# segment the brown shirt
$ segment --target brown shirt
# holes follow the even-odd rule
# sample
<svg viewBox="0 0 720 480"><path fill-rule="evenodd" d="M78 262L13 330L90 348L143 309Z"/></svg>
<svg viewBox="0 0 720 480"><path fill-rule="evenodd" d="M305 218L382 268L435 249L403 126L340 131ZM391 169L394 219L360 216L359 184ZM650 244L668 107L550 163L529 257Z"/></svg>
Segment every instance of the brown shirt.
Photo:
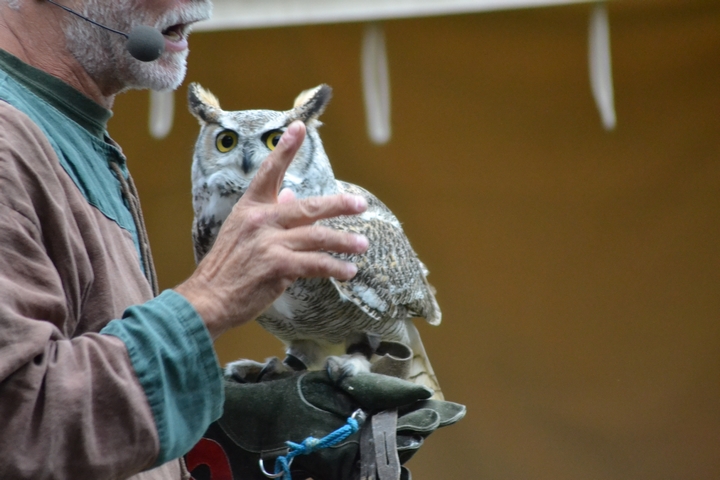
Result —
<svg viewBox="0 0 720 480"><path fill-rule="evenodd" d="M156 409L148 399L147 385L138 378L137 365L121 336L98 333L113 319L119 319L129 306L149 301L153 294L140 266L133 234L91 203L65 169L45 134L26 114L0 100L0 479L122 479L155 465L163 448ZM182 477L178 460L136 477L145 480L176 480ZM201 354L214 359L209 340L202 338ZM208 393L217 397L217 390Z"/></svg>

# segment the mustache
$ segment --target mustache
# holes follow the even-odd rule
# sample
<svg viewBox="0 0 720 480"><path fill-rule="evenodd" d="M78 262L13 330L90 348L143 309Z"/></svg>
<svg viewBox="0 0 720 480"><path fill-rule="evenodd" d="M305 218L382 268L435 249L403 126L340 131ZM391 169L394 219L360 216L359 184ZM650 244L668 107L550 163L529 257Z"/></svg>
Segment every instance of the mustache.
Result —
<svg viewBox="0 0 720 480"><path fill-rule="evenodd" d="M160 16L155 22L154 28L163 31L171 27L178 25L183 25L186 33L189 33L193 24L210 18L212 13L212 3L208 0L203 0L178 8L169 11Z"/></svg>

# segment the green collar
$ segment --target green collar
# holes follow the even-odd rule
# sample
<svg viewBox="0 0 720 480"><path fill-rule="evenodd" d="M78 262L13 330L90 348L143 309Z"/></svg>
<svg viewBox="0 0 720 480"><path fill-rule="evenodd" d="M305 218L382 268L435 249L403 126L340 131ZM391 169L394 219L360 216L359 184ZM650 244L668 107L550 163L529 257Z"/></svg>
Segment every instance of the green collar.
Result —
<svg viewBox="0 0 720 480"><path fill-rule="evenodd" d="M107 123L113 113L106 109L56 77L31 66L5 51L0 50L0 68L6 72L19 83L81 126L94 136L103 140L107 127Z"/></svg>

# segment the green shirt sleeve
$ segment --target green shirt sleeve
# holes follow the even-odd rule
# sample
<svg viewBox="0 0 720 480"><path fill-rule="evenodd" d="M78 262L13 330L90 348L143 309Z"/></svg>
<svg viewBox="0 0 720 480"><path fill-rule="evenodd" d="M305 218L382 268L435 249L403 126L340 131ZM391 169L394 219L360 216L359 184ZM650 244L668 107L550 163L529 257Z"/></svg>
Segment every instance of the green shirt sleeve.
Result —
<svg viewBox="0 0 720 480"><path fill-rule="evenodd" d="M143 304L127 308L121 320L112 320L100 333L119 337L126 345L132 365L145 392L155 420L160 443L160 450L155 466L159 465L185 454L197 443L208 426L222 415L224 396L222 374L209 334L202 320L189 302L181 295L171 290L166 290L157 297Z"/></svg>

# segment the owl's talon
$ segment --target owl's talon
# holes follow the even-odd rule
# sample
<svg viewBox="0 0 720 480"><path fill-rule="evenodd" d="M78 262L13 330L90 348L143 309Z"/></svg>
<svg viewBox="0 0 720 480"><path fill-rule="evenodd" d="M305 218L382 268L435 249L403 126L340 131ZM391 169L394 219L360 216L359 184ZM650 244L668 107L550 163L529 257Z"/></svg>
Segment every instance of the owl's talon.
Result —
<svg viewBox="0 0 720 480"><path fill-rule="evenodd" d="M262 370L266 364L247 359L243 359L228 363L225 368L224 372L226 376L231 377L235 380L242 383L254 382L256 378Z"/></svg>
<svg viewBox="0 0 720 480"><path fill-rule="evenodd" d="M271 357L264 363L259 362L247 359L243 359L228 363L225 368L225 375L231 377L236 381L243 383L255 383L274 376L288 371L288 368L283 365L277 357Z"/></svg>
<svg viewBox="0 0 720 480"><path fill-rule="evenodd" d="M326 367L329 376L335 383L339 383L345 378L354 376L360 373L366 373L370 372L370 362L362 355L353 354L355 355L331 356L327 358Z"/></svg>

